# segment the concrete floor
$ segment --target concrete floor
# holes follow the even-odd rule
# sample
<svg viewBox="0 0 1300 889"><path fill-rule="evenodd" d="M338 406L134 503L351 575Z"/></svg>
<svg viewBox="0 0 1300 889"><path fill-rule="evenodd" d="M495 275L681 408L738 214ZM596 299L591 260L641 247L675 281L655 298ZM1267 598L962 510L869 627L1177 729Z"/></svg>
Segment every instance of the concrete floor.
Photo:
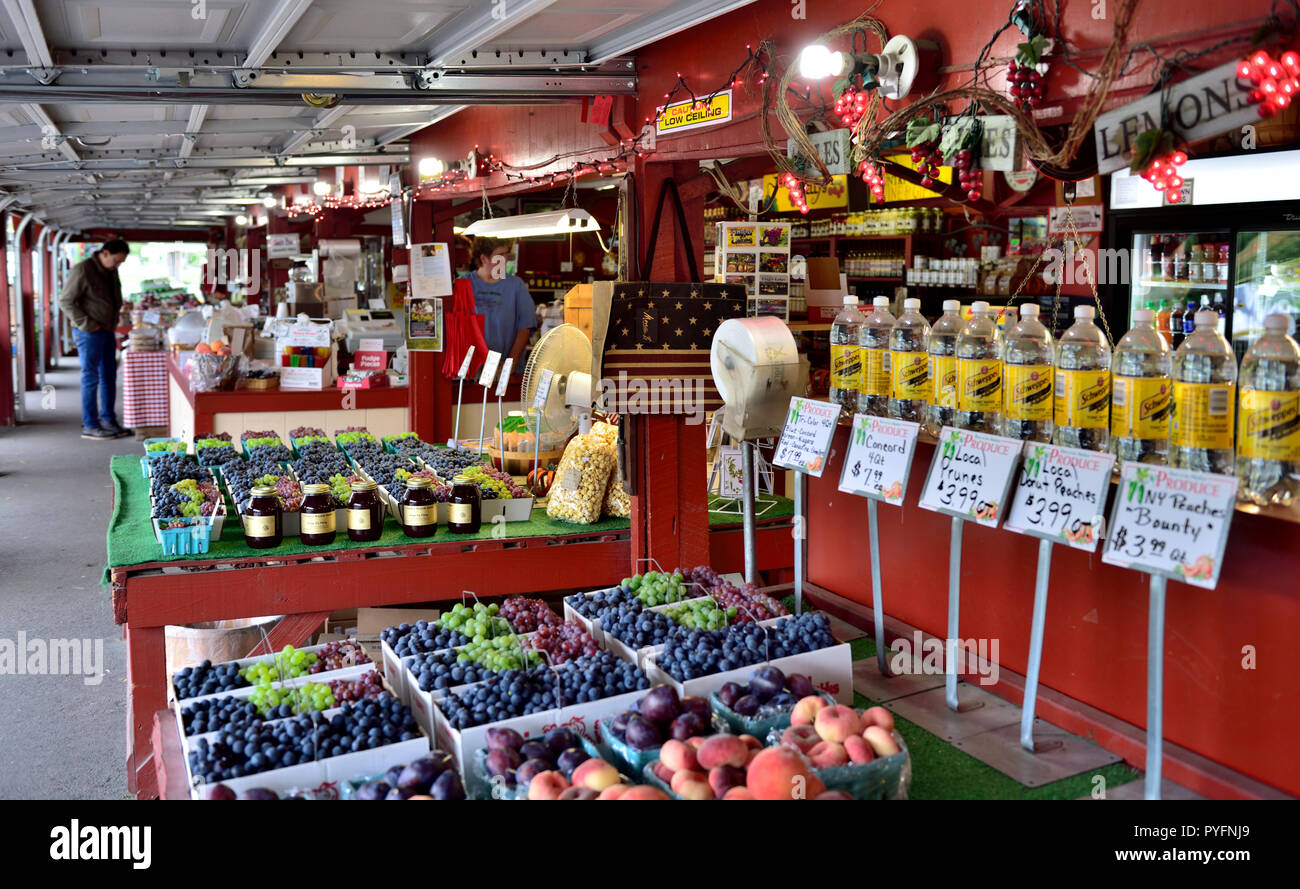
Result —
<svg viewBox="0 0 1300 889"><path fill-rule="evenodd" d="M141 445L131 437L104 442L80 440L79 370L74 359L62 359L62 368L46 376L51 389L27 394L27 422L15 428L0 428L0 670L0 791L0 798L118 799L127 797L125 778L125 648L119 628L114 625L108 588L100 586L112 492L108 471L109 455L139 453ZM102 681L89 685L85 675L10 675L2 655L8 643L16 643L23 632L30 652L33 640L89 640L91 653L102 643Z"/></svg>

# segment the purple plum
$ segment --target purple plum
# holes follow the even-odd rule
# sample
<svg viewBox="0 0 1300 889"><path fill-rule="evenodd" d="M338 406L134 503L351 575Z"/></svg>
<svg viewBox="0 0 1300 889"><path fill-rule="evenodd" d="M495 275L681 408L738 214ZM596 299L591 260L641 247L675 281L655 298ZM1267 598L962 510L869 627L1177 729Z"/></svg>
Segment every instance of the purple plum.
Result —
<svg viewBox="0 0 1300 889"><path fill-rule="evenodd" d="M787 686L790 692L798 699L816 694L816 690L808 676L801 674L793 673L787 675Z"/></svg>
<svg viewBox="0 0 1300 889"><path fill-rule="evenodd" d="M507 748L517 751L524 745L524 738L515 730L508 728L493 727L488 729L486 733L486 745L489 750Z"/></svg>
<svg viewBox="0 0 1300 889"><path fill-rule="evenodd" d="M459 776L454 770L448 770L441 773L432 786L430 795L436 800L462 800L466 798L465 792Z"/></svg>
<svg viewBox="0 0 1300 889"><path fill-rule="evenodd" d="M682 712L681 704L675 691L670 685L658 685L650 690L639 702L639 711L643 717L662 726L666 726Z"/></svg>
<svg viewBox="0 0 1300 889"><path fill-rule="evenodd" d="M485 766L490 775L504 777L521 765L523 761L515 750L508 748L490 750L486 758Z"/></svg>
<svg viewBox="0 0 1300 889"><path fill-rule="evenodd" d="M695 696L688 696L681 698L681 702L682 714L693 713L697 715L707 722L710 718L712 714L711 706L707 698Z"/></svg>
<svg viewBox="0 0 1300 889"><path fill-rule="evenodd" d="M570 779L575 769L583 762L590 758L588 754L581 748L574 747L563 751L557 758L557 766L566 779Z"/></svg>
<svg viewBox="0 0 1300 889"><path fill-rule="evenodd" d="M626 743L634 749L643 750L655 748L662 744L663 738L657 726L643 716L634 716L629 719L626 734Z"/></svg>
<svg viewBox="0 0 1300 889"><path fill-rule="evenodd" d="M397 786L414 794L427 794L431 785L438 776L446 770L444 763L429 757L424 757L413 761L405 767L398 780Z"/></svg>
<svg viewBox="0 0 1300 889"><path fill-rule="evenodd" d="M242 792L239 798L243 800L277 800L280 798L276 792L267 788L251 788Z"/></svg>
<svg viewBox="0 0 1300 889"><path fill-rule="evenodd" d="M391 788L387 782L382 780L377 780L365 783L356 791L356 798L359 800L381 800L385 799Z"/></svg>
<svg viewBox="0 0 1300 889"><path fill-rule="evenodd" d="M744 716L749 717L755 715L759 710L761 703L757 697L753 695L744 695L737 701L732 709L738 714Z"/></svg>
<svg viewBox="0 0 1300 889"><path fill-rule="evenodd" d="M544 743L537 741L526 742L519 750L519 754L524 761L535 759L552 759L553 755L548 747Z"/></svg>
<svg viewBox="0 0 1300 889"><path fill-rule="evenodd" d="M237 795L231 788L224 784L217 784L209 787L205 795L205 799L210 800L237 800Z"/></svg>
<svg viewBox="0 0 1300 889"><path fill-rule="evenodd" d="M706 726L706 721L696 713L688 712L679 716L671 723L669 732L672 739L683 741L691 737L703 734Z"/></svg>
<svg viewBox="0 0 1300 889"><path fill-rule="evenodd" d="M539 758L525 761L516 772L516 779L519 786L526 788L534 777L541 772L554 770L555 766L551 761Z"/></svg>
<svg viewBox="0 0 1300 889"><path fill-rule="evenodd" d="M744 687L735 682L726 682L717 692L719 700L728 707L734 709L736 701L746 693Z"/></svg>
<svg viewBox="0 0 1300 889"><path fill-rule="evenodd" d="M580 746L580 740L569 728L559 727L547 732L544 738L544 742L554 757L570 748Z"/></svg>
<svg viewBox="0 0 1300 889"><path fill-rule="evenodd" d="M785 690L786 678L783 672L777 668L770 666L764 666L755 670L751 676L749 684L750 692L762 703Z"/></svg>

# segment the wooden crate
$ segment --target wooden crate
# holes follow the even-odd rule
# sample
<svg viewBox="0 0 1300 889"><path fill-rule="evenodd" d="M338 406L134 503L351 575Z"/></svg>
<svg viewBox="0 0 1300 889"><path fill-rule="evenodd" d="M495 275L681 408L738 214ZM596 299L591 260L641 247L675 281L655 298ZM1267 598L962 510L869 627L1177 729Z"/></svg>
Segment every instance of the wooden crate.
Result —
<svg viewBox="0 0 1300 889"><path fill-rule="evenodd" d="M593 284L578 284L569 290L564 297L564 322L577 326L585 333L590 341L593 336Z"/></svg>

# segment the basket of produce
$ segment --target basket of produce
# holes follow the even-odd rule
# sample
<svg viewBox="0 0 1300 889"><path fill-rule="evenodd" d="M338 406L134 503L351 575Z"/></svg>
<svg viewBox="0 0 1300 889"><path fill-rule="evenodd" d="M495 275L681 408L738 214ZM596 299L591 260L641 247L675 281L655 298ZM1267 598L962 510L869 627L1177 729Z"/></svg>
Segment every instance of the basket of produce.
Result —
<svg viewBox="0 0 1300 889"><path fill-rule="evenodd" d="M250 369L244 377L242 383L244 388L254 390L279 389L280 379L278 371L265 369Z"/></svg>
<svg viewBox="0 0 1300 889"><path fill-rule="evenodd" d="M767 744L799 750L813 765L815 773L829 791L845 792L855 799L907 799L912 773L909 751L901 735L895 730L893 716L885 707L875 706L860 712L849 706L826 703L820 697L809 697L800 701L796 708L793 724L781 731L774 730L767 735Z"/></svg>
<svg viewBox="0 0 1300 889"><path fill-rule="evenodd" d="M824 706L835 705L834 697L817 692L809 677L796 673L786 674L769 664L756 669L751 675L747 685L729 681L708 696L713 710L733 733L765 737L772 731L780 731L790 726L797 707L801 721L813 705L799 703L808 698L824 700Z"/></svg>
<svg viewBox="0 0 1300 889"><path fill-rule="evenodd" d="M151 461L157 457L170 454L187 454L188 444L181 438L148 438L143 441L146 458Z"/></svg>

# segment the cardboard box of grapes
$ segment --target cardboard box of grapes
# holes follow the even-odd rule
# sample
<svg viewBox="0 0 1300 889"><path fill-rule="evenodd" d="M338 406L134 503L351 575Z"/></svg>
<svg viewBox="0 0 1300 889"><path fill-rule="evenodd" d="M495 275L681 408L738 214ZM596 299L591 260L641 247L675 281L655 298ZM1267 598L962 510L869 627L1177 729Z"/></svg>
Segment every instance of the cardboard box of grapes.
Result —
<svg viewBox="0 0 1300 889"><path fill-rule="evenodd" d="M646 660L650 655L663 649L664 645L653 645L634 648L610 633L602 631L603 642L600 646L613 652L621 658L635 664L643 670L646 670ZM662 612L677 608L688 602L713 601L710 596L700 596L694 598L652 607L646 610L657 612ZM773 621L763 622L763 625L769 625ZM566 613L570 610L566 602Z"/></svg>
<svg viewBox="0 0 1300 889"><path fill-rule="evenodd" d="M272 664L279 652L230 661L220 662L212 665L215 667L233 664L239 669L258 663ZM357 667L372 668L377 668L378 664L366 663L331 671L321 671L313 676L326 676L330 679L342 678L342 674ZM203 696L199 696L183 699L187 703L230 694L236 691L248 691L251 686L243 688L225 691ZM324 649L327 643L323 643L318 645L298 647L294 650L306 653L317 653ZM178 698L172 678L168 677L168 690L169 700L175 702Z"/></svg>
<svg viewBox="0 0 1300 889"><path fill-rule="evenodd" d="M600 630L599 620L585 617L574 609L569 603L566 596L564 603L563 616L566 621L576 622L584 628L598 645L605 646L605 640L604 633ZM599 592L612 592L618 590L620 586L614 586L609 588L579 594L575 594L587 599Z"/></svg>
<svg viewBox="0 0 1300 889"><path fill-rule="evenodd" d="M436 703L435 695L440 696L441 690L423 691L419 686L418 676L410 669L417 655L411 655L401 659L399 672L402 677L401 684L404 693L399 698L413 710L417 720L427 731L432 732L433 723L431 715ZM520 635L521 639L529 639L534 633ZM472 682L454 688L464 688Z"/></svg>

